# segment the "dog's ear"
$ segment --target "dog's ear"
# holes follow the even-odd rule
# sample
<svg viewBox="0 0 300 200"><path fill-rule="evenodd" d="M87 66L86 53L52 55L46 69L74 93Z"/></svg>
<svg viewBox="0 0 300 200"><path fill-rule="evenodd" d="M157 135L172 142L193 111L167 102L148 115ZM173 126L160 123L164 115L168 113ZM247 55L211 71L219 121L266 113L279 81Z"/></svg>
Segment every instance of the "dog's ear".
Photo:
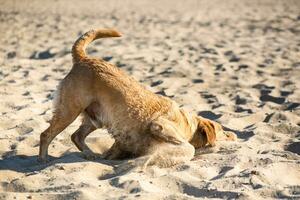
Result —
<svg viewBox="0 0 300 200"><path fill-rule="evenodd" d="M206 144L208 144L212 146L215 146L216 136L216 125L213 121L206 119L197 117L197 128L193 138L192 137L191 144L193 145L197 148L206 146Z"/></svg>

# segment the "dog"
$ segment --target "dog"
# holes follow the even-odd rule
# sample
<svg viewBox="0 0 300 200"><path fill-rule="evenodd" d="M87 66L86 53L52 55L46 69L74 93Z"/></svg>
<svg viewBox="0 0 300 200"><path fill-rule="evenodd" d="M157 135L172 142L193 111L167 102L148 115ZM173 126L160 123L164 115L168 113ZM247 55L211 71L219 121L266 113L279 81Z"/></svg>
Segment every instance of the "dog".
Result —
<svg viewBox="0 0 300 200"><path fill-rule="evenodd" d="M92 159L97 155L85 144L85 139L90 133L99 128L106 128L116 141L109 150L102 156L107 159L121 159L130 156L143 158L144 165L155 165L166 167L190 160L194 157L195 149L209 145L214 146L217 138L234 141L236 137L234 133L224 131L221 125L216 122L191 114L178 107L178 104L169 98L154 93L148 90L141 84L114 65L103 60L89 57L84 50L88 44L97 39L111 37L120 37L121 35L118 31L111 29L100 29L89 31L81 36L74 44L72 50L73 66L70 72L61 82L57 90L57 95L55 99L53 116L50 121L50 125L40 136L39 162L47 162L48 148L51 141L81 114L83 118L81 126L72 134L71 139L76 146L87 158Z"/></svg>

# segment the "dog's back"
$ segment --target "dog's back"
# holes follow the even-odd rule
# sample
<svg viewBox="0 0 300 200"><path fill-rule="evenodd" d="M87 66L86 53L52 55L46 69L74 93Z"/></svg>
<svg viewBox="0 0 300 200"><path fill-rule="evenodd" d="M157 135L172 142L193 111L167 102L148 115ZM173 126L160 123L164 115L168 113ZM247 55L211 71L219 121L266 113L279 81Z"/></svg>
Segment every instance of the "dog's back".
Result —
<svg viewBox="0 0 300 200"><path fill-rule="evenodd" d="M203 125L203 131L198 131L201 120L197 120L181 111L178 105L170 99L157 95L146 89L137 81L127 75L115 66L100 59L91 58L85 53L85 49L89 43L96 39L106 37L119 37L121 34L114 30L108 29L100 29L87 32L76 41L72 49L73 62L73 66L70 72L62 81L59 87L55 105L54 106L55 110L49 128L44 131L41 135L40 142L40 150L39 157L41 161L46 161L48 147L51 141L63 130L76 119L79 114L83 115L82 125L71 136L73 143L88 157L94 157L93 153L85 143L84 140L91 132L98 128L107 128L115 139L115 143L104 157L111 159L120 158L128 152L136 156L145 155L145 166L148 163L159 164L166 163L173 164L191 159L194 154L194 147L189 143L195 134L207 134L207 142L213 145L215 138L215 131L214 126L207 126ZM206 127L210 127L209 131ZM202 140L200 136L198 139Z"/></svg>
<svg viewBox="0 0 300 200"><path fill-rule="evenodd" d="M137 124L145 123L153 118L154 113L165 113L169 111L171 106L170 100L157 95L146 89L134 79L115 66L101 59L93 58L86 55L85 50L86 46L91 42L96 39L104 37L119 37L121 34L113 30L102 29L94 31L90 31L85 34L76 41L72 49L73 60L74 64L70 73L65 79L69 79L69 85L76 86L76 92L80 92L77 90L83 90L85 100L81 101L89 101L87 104L97 101L103 110L103 114L110 116L100 117L105 119L104 122L107 126L113 126L120 123L126 123L121 125L123 127L131 123L129 119L133 120L132 123ZM113 120L114 124L109 124ZM128 119L124 119L125 115ZM119 123L115 122L120 121Z"/></svg>

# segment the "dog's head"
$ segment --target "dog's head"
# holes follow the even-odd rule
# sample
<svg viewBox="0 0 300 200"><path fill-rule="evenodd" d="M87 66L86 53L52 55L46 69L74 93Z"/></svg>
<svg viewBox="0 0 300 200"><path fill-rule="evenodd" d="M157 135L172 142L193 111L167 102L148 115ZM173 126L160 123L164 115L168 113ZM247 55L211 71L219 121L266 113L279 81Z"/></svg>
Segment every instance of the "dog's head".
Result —
<svg viewBox="0 0 300 200"><path fill-rule="evenodd" d="M216 129L214 124L212 121L197 117L196 117L195 123L196 121L196 129L190 142L195 148L198 148L206 146L208 144L212 146L215 146L216 136Z"/></svg>
<svg viewBox="0 0 300 200"><path fill-rule="evenodd" d="M215 144L216 140L227 140L232 141L236 140L236 136L234 133L230 132L224 131L222 127L219 123L212 121L211 120L196 116L194 122L195 124L196 122L196 128L192 138L191 137L190 143L196 148L205 147L206 145L215 146Z"/></svg>

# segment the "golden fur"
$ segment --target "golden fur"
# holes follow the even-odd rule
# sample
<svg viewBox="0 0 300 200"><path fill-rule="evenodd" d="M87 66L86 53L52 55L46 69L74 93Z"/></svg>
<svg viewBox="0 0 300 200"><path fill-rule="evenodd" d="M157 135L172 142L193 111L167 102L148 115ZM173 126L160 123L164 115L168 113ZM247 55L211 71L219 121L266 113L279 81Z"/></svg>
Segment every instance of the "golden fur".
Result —
<svg viewBox="0 0 300 200"><path fill-rule="evenodd" d="M134 156L143 156L144 165L155 164L162 166L169 166L192 159L196 148L203 147L208 144L214 146L216 137L223 136L228 140L234 140L236 136L232 133L226 133L218 123L188 113L179 107L175 102L168 98L155 94L148 90L135 80L127 75L117 67L103 60L89 57L85 54L85 49L88 44L94 40L105 37L119 37L122 35L114 30L108 29L90 30L79 38L75 43L72 50L73 62L73 67L69 74L64 78L60 84L57 97L54 105L55 109L50 125L40 136L40 145L39 160L45 162L48 154L48 146L52 140L81 114L83 114L83 119L82 124L76 132L72 134L71 139L80 151L81 151L88 157L92 158L94 154L84 142L87 135L98 128L107 128L108 132L114 137L115 142L109 151L105 153L104 157L110 159L116 159L125 157L129 155Z"/></svg>

